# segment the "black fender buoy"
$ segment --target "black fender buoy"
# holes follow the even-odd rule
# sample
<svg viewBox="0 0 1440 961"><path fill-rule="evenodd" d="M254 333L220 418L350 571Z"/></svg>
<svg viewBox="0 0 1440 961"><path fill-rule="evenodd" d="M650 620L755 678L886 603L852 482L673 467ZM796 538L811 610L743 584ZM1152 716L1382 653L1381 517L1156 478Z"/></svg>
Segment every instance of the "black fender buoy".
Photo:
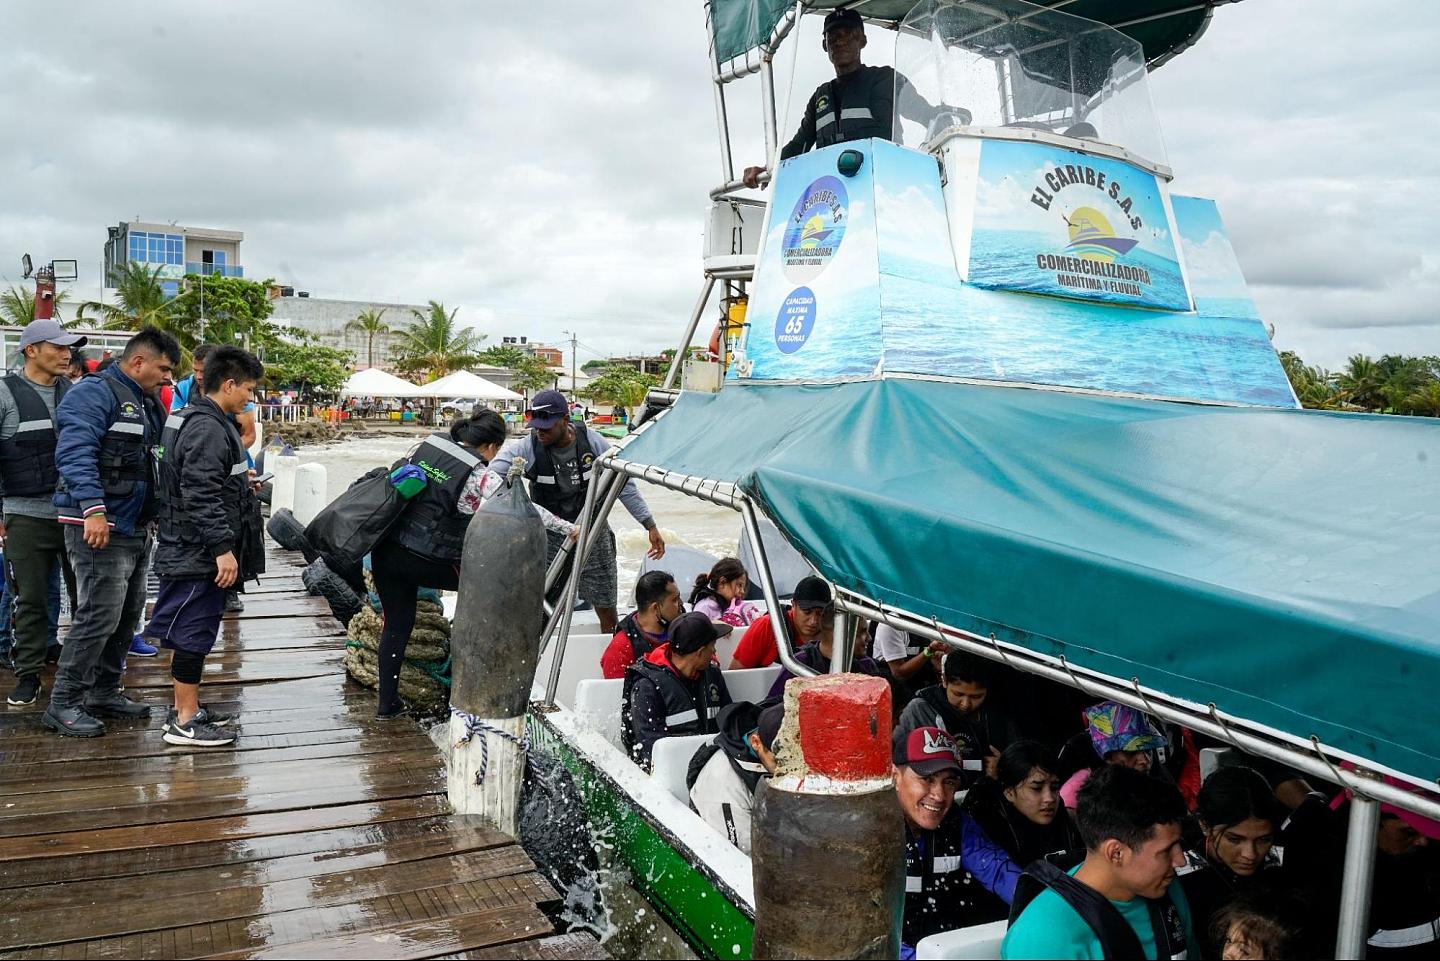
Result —
<svg viewBox="0 0 1440 961"><path fill-rule="evenodd" d="M302 582L309 594L324 597L335 617L344 625L348 627L349 622L361 609L363 602L340 575L331 570L322 557L305 568L302 574Z"/></svg>
<svg viewBox="0 0 1440 961"><path fill-rule="evenodd" d="M288 507L273 511L265 529L282 549L301 552L308 563L312 563L320 556L304 535L304 529Z"/></svg>

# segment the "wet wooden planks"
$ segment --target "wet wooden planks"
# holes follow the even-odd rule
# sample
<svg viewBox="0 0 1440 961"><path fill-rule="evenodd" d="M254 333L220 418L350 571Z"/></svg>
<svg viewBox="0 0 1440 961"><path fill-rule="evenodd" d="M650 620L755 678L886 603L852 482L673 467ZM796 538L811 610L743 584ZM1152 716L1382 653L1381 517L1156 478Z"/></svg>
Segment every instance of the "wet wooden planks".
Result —
<svg viewBox="0 0 1440 961"><path fill-rule="evenodd" d="M151 721L110 722L105 738L61 740L40 727L37 716L47 702L0 713L0 958L308 958L351 957L604 958L593 936L558 933L552 919L559 896L515 842L476 819L449 814L441 757L418 723L374 721L374 695L348 682L343 672L344 633L318 599L305 596L288 554L271 552L270 573L239 616L227 619L205 675L202 699L240 720L237 748L211 751L166 745L158 729L169 696L168 655L129 662L126 691L155 708Z"/></svg>

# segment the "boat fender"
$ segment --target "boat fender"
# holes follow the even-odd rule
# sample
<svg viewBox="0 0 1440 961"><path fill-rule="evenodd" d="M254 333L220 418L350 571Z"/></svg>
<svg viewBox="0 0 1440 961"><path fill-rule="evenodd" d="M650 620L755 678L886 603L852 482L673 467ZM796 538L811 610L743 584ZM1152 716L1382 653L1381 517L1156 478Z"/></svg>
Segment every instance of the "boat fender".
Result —
<svg viewBox="0 0 1440 961"><path fill-rule="evenodd" d="M302 572L302 582L309 594L325 598L333 614L343 625L348 626L351 620L361 609L362 601L341 576L331 570L323 558L318 558Z"/></svg>

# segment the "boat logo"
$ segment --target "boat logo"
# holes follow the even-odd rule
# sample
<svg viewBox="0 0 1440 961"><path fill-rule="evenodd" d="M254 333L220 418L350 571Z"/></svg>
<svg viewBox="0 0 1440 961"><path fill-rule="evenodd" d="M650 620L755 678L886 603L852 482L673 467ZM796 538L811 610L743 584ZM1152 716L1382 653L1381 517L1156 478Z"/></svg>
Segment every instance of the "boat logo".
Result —
<svg viewBox="0 0 1440 961"><path fill-rule="evenodd" d="M1087 260L1113 263L1116 256L1126 254L1139 242L1134 239L1118 237L1106 217L1099 211L1091 207L1079 207L1068 217L1064 217L1068 229L1070 242L1065 249Z"/></svg>
<svg viewBox="0 0 1440 961"><path fill-rule="evenodd" d="M816 301L814 293L807 287L799 287L786 297L776 318L774 336L777 348L784 354L793 354L804 346L813 331L816 317Z"/></svg>
<svg viewBox="0 0 1440 961"><path fill-rule="evenodd" d="M119 415L124 418L131 419L139 417L139 410L136 404L129 401L125 401L120 404L119 411Z"/></svg>
<svg viewBox="0 0 1440 961"><path fill-rule="evenodd" d="M820 274L834 257L844 237L848 212L848 194L843 183L835 176L824 176L812 182L804 191L792 210L783 236L781 256L786 275L794 282L809 281Z"/></svg>

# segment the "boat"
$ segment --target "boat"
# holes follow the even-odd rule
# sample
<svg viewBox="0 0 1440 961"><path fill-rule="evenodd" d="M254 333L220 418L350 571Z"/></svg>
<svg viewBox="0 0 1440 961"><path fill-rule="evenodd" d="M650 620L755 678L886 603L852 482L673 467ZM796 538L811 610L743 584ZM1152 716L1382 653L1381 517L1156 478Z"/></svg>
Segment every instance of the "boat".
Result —
<svg viewBox="0 0 1440 961"><path fill-rule="evenodd" d="M1433 793L1440 771L1440 737L1431 694L1440 680L1440 424L1424 419L1301 410L1283 373L1212 200L1176 194L1146 84L1148 73L1198 41L1216 4L1174 0L1034 5L1016 0L872 0L852 5L869 21L871 47L893 41L895 69L935 110L923 123L901 116L891 139L842 142L780 162L774 58L799 27L841 4L828 0L711 0L706 6L723 182L712 192L702 289L668 373L637 429L596 462L579 539L582 555L627 480L656 485L735 510L766 607L778 609L786 587L770 562L784 550L831 582L840 612L957 645L1019 670L1119 702L1355 792L1349 849L1361 863L1373 846L1377 802L1440 817ZM683 776L700 738L661 740L649 775L619 749L620 682L600 679L597 625L562 599L551 614L527 723L532 744L559 755L576 779L595 838L626 867L644 898L705 958L748 958L756 908L750 861L687 807ZM726 99L730 84L759 76L769 183L759 198L735 174ZM1337 957L1361 957L1369 895L1363 864L1350 863ZM690 358L697 331L716 300L727 336L709 360ZM781 666L725 673L734 698L759 700ZM809 675L781 633L780 663ZM835 664L846 663L843 620Z"/></svg>

